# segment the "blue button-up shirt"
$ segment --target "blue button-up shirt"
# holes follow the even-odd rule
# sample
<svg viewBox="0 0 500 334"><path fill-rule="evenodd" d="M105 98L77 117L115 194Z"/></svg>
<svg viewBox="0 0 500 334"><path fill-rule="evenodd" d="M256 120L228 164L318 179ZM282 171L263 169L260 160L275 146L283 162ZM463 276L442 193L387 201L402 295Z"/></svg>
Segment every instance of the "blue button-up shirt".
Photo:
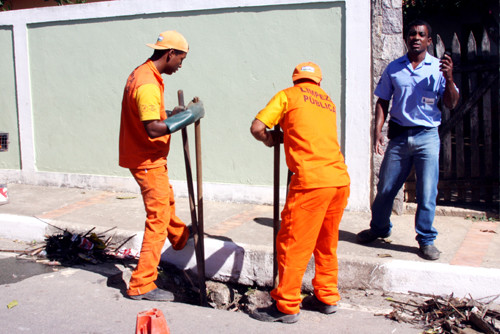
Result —
<svg viewBox="0 0 500 334"><path fill-rule="evenodd" d="M416 126L435 127L439 126L441 122L441 112L437 106L440 98L442 98L445 88L446 81L440 70L440 60L426 53L425 59L414 69L409 60L408 56L405 55L391 62L385 69L375 90L374 94L384 100L389 100L393 99L390 111L391 119L400 125L410 127Z"/></svg>

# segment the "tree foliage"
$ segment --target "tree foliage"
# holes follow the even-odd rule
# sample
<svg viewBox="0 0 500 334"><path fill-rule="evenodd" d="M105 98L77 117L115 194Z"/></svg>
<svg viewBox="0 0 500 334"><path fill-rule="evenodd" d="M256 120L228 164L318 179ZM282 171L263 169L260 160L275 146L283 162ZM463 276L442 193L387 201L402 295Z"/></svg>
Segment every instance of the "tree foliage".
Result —
<svg viewBox="0 0 500 334"><path fill-rule="evenodd" d="M0 9L3 11L10 10L12 6L12 1L10 0L0 0Z"/></svg>
<svg viewBox="0 0 500 334"><path fill-rule="evenodd" d="M85 3L87 1L85 0L77 0L73 2L74 1L68 0L53 0L60 6L66 4L70 4L77 3L77 4L81 3ZM44 0L46 2L51 0Z"/></svg>
<svg viewBox="0 0 500 334"><path fill-rule="evenodd" d="M438 12L443 11L454 12L462 10L467 7L477 2L477 0L442 0L438 1L432 0L403 0L403 11L405 15L410 14L413 16L418 16L423 13Z"/></svg>

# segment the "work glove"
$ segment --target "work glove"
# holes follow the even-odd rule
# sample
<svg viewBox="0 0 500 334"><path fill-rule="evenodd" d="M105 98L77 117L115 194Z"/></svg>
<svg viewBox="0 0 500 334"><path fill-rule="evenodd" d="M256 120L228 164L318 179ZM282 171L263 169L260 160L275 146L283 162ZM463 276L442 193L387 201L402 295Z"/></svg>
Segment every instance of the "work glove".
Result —
<svg viewBox="0 0 500 334"><path fill-rule="evenodd" d="M204 117L205 113L203 105L201 101L189 104L187 109L174 115L167 118L164 122L167 127L167 134L171 134L195 122Z"/></svg>

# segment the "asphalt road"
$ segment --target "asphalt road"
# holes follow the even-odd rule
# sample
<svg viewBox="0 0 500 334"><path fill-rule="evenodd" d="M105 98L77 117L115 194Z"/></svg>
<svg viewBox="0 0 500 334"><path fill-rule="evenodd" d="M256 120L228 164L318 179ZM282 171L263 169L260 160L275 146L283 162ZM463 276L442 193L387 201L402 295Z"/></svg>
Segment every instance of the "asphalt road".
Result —
<svg viewBox="0 0 500 334"><path fill-rule="evenodd" d="M138 312L157 308L162 311L172 334L191 333L304 333L421 333L422 329L414 328L411 324L399 323L386 319L382 316L392 309L381 293L357 290L343 292L343 299L338 312L334 315L324 315L316 312L302 311L300 320L297 324L265 323L257 321L242 312L231 312L179 302L162 303L146 301L136 301L125 298L121 290L109 280L125 270L116 264L89 265L82 267L52 267L31 261L18 259L16 254L4 250L24 249L27 245L0 238L0 294L0 321L3 333L134 333Z"/></svg>

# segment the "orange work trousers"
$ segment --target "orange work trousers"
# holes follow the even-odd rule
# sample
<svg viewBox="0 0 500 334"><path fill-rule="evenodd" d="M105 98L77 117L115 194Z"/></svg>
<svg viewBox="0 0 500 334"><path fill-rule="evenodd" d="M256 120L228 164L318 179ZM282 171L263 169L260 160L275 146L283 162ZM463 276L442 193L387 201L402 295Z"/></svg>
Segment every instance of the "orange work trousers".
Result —
<svg viewBox="0 0 500 334"><path fill-rule="evenodd" d="M316 297L325 304L332 305L337 303L340 299L338 288L338 263L336 251L338 243L339 225L350 193L349 186L299 190L290 190L282 215L281 229L276 237L279 285L271 291L271 296L276 302L277 308L282 312L288 314L295 314L300 312L302 278L313 253L314 254L315 264L315 274L312 283Z"/></svg>
<svg viewBox="0 0 500 334"><path fill-rule="evenodd" d="M189 237L189 231L184 222L175 215L175 204L173 190L169 182L167 166L163 166L158 168L148 169L130 169L132 174L140 187L147 216L145 223L144 237L137 266L132 275L127 293L130 295L137 295L144 294L156 288L155 281L158 275L157 268L161 258L161 252L167 236L174 250L180 250L184 247Z"/></svg>

